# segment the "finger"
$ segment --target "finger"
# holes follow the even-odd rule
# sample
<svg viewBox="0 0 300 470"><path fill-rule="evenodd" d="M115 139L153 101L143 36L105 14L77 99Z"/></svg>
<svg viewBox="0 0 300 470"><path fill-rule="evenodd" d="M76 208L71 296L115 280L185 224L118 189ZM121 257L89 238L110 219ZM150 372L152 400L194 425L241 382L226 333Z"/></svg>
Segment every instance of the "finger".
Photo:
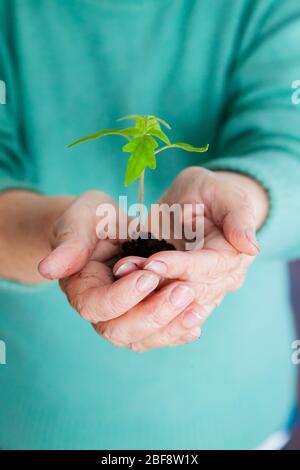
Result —
<svg viewBox="0 0 300 470"><path fill-rule="evenodd" d="M193 342L198 339L200 339L202 334L200 326L196 328L191 330L183 336L176 342L171 346L178 346L187 344Z"/></svg>
<svg viewBox="0 0 300 470"><path fill-rule="evenodd" d="M75 273L82 269L93 251L98 240L96 230L97 219L96 218L96 210L99 204L105 202L113 204L116 208L116 202L111 198L103 193L96 191L89 191L78 198L62 216L58 220L55 224L52 245L53 251L44 259L40 262L38 268L40 273L45 277L49 279L60 279Z"/></svg>
<svg viewBox="0 0 300 470"><path fill-rule="evenodd" d="M107 321L122 315L140 302L156 288L159 282L159 277L152 273L144 271L137 271L129 274L125 277L113 282L110 276L111 271L103 264L95 261L90 261L84 271L65 280L61 281L61 286L73 308L77 310L83 318L93 323Z"/></svg>
<svg viewBox="0 0 300 470"><path fill-rule="evenodd" d="M199 251L172 251L160 252L153 255L145 261L143 267L148 270L160 275L169 279L176 279L185 280L191 282L198 282L213 283L218 281L231 270L235 268L240 262L237 256L228 257L213 250L201 250Z"/></svg>
<svg viewBox="0 0 300 470"><path fill-rule="evenodd" d="M181 336L176 338L168 343L161 342L157 341L158 342L154 343L139 342L130 344L130 349L135 352L145 352L154 349L165 347L173 347L182 345L187 344L193 342L201 337L201 327L195 327L195 328L188 330Z"/></svg>
<svg viewBox="0 0 300 470"><path fill-rule="evenodd" d="M223 227L224 234L227 240L238 250L242 253L249 255L254 256L258 254L260 250L259 245L256 239L256 235L255 224L254 219L251 225L251 218L249 212L247 208L240 208L230 213L225 217Z"/></svg>
<svg viewBox="0 0 300 470"><path fill-rule="evenodd" d="M114 275L116 278L120 278L130 273L143 268L143 265L146 259L147 258L134 256L130 256L120 260L116 263L115 264L113 268ZM167 284L171 281L162 277L160 279L159 285L158 287L160 288Z"/></svg>
<svg viewBox="0 0 300 470"><path fill-rule="evenodd" d="M252 256L259 254L259 245L256 236L256 221L254 208L246 193L241 189L234 188L236 190L227 189L222 192L212 206L212 211L214 219L222 229L225 237L239 252Z"/></svg>
<svg viewBox="0 0 300 470"><path fill-rule="evenodd" d="M142 340L168 324L172 320L194 300L195 294L194 290L188 285L178 282L175 282L163 288L133 308L121 317L104 324L99 325L98 332L108 340L114 344L121 343L124 345ZM126 281L127 277L122 279ZM133 275L133 273L127 276Z"/></svg>
<svg viewBox="0 0 300 470"><path fill-rule="evenodd" d="M129 273L141 268L146 258L142 257L134 256L129 256L119 260L114 266L113 268L113 272L115 277L121 277Z"/></svg>
<svg viewBox="0 0 300 470"><path fill-rule="evenodd" d="M177 346L189 343L201 338L202 332L202 331L200 327L196 327L191 329L177 340L177 341L174 342L173 346Z"/></svg>
<svg viewBox="0 0 300 470"><path fill-rule="evenodd" d="M171 322L166 326L160 329L153 334L142 340L143 341L136 342L130 345L130 349L137 351L143 351L151 349L169 346L178 342L183 337L189 334L191 330L194 330L202 325L207 317L207 313L202 306L199 305L194 302Z"/></svg>
<svg viewBox="0 0 300 470"><path fill-rule="evenodd" d="M209 302L208 301L203 304L197 300L191 304L181 313L176 317L167 325L141 341L137 343L141 346L142 349L149 349L176 344L179 339L184 338L188 335L190 331L202 327L213 311L213 310L219 306L225 295L219 295Z"/></svg>

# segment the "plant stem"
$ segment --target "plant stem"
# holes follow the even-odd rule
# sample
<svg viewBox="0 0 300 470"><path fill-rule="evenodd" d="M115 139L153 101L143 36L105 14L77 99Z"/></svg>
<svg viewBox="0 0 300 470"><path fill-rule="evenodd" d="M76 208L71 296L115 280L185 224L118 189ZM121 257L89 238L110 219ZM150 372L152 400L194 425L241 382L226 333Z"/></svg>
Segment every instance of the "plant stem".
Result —
<svg viewBox="0 0 300 470"><path fill-rule="evenodd" d="M141 231L142 225L143 205L144 195L144 179L145 169L141 174L139 178L139 221L138 226L140 231Z"/></svg>
<svg viewBox="0 0 300 470"><path fill-rule="evenodd" d="M168 145L164 146L155 151L154 152L155 156L156 155L165 150L171 148L169 147L171 146Z"/></svg>

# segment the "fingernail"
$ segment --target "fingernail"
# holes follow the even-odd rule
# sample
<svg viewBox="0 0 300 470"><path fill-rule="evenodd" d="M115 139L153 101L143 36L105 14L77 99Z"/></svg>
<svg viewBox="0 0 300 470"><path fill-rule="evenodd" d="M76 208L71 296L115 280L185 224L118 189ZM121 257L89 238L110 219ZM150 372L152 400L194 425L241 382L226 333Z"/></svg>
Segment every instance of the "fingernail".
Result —
<svg viewBox="0 0 300 470"><path fill-rule="evenodd" d="M170 295L170 300L173 305L178 308L183 307L187 305L194 300L194 293L192 289L186 286L176 286L172 291Z"/></svg>
<svg viewBox="0 0 300 470"><path fill-rule="evenodd" d="M115 276L117 276L125 274L133 271L137 269L137 265L135 263L131 262L126 262L123 264L114 272Z"/></svg>
<svg viewBox="0 0 300 470"><path fill-rule="evenodd" d="M190 343L190 342L194 342L196 340L200 339L201 335L201 328L198 327L190 329L187 333L186 333L184 337L186 341Z"/></svg>
<svg viewBox="0 0 300 470"><path fill-rule="evenodd" d="M44 265L45 263L43 262L47 259L45 257L43 260L42 259L38 265L38 270L41 275L46 278L50 280L52 279L51 272L49 271L49 267L46 267L45 269Z"/></svg>
<svg viewBox="0 0 300 470"><path fill-rule="evenodd" d="M167 266L164 262L158 261L151 261L151 262L145 265L144 268L145 269L150 270L157 273L161 275L166 274L167 270Z"/></svg>
<svg viewBox="0 0 300 470"><path fill-rule="evenodd" d="M199 313L200 312L198 312L194 310L188 310L184 315L182 321L184 327L186 328L190 328L195 327L200 325L203 319Z"/></svg>
<svg viewBox="0 0 300 470"><path fill-rule="evenodd" d="M258 253L260 250L260 248L258 243L256 239L255 232L251 229L247 229L245 232L246 237L250 243L254 246Z"/></svg>
<svg viewBox="0 0 300 470"><path fill-rule="evenodd" d="M202 333L201 328L198 327L196 328L192 330L191 329L191 333L194 337L195 335L195 339L200 339Z"/></svg>
<svg viewBox="0 0 300 470"><path fill-rule="evenodd" d="M137 281L136 288L141 292L145 292L153 290L157 286L159 282L159 278L157 276L150 274L143 274Z"/></svg>

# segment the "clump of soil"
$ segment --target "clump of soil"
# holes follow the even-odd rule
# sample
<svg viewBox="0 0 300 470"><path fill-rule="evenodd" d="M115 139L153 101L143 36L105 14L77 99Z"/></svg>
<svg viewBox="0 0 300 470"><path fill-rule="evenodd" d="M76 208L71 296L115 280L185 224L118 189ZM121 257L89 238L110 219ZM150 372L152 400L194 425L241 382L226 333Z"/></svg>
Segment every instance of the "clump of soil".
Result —
<svg viewBox="0 0 300 470"><path fill-rule="evenodd" d="M163 239L161 240L153 237L152 233L147 233L146 236L143 233L143 238L141 237L127 241L122 244L122 249L121 258L128 256L138 256L147 258L156 253L162 251L176 250L175 246Z"/></svg>

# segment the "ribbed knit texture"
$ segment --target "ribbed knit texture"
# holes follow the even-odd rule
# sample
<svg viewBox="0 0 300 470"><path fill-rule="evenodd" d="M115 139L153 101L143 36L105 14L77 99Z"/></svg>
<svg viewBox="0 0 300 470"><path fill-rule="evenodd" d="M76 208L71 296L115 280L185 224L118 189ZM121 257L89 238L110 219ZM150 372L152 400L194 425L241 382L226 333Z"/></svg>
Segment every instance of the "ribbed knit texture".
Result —
<svg viewBox="0 0 300 470"><path fill-rule="evenodd" d="M123 183L126 160L121 153L118 137L107 138L68 150L67 144L80 136L115 125L115 119L129 113L155 114L173 123L171 139L199 145L211 144L209 154L187 154L174 150L159 156L157 171L146 173L146 202L154 202L183 168L194 165L247 173L262 183L269 193L271 206L269 217L259 234L263 252L251 268L246 283L240 291L229 294L204 327L202 339L188 346L158 350L145 354L136 354L110 345L95 334L94 330L71 309L56 283L27 287L4 279L0 285L0 337L7 345L7 364L0 367L0 448L9 449L87 449L155 449L248 449L256 447L271 433L284 426L294 404L296 367L291 364L291 343L295 338L290 308L286 261L300 252L300 107L291 103L292 81L300 78L300 0L117 0L51 0L0 0L0 79L7 83L7 105L0 105L0 189L24 187L47 194L76 194L92 188L108 192L114 197L127 193L130 203L137 201L137 184L125 190Z"/></svg>

